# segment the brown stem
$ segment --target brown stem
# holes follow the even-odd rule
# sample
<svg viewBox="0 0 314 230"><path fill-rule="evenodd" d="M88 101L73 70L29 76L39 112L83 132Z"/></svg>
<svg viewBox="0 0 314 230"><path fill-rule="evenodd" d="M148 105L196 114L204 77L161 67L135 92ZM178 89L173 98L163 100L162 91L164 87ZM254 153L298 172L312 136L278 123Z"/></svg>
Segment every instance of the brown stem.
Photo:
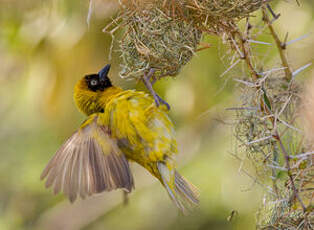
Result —
<svg viewBox="0 0 314 230"><path fill-rule="evenodd" d="M279 52L283 67L285 67L284 72L285 70L285 76L287 81L290 82L293 76L289 66L288 61L285 54L286 46L285 42L281 42L281 41L278 36L274 29L270 20L267 14L266 8L264 6L263 11L263 19L267 25L276 44L277 48ZM306 208L302 200L299 195L298 191L295 185L294 179L292 175L290 163L290 158L288 152L287 152L279 135L277 129L274 136L274 137L278 142L281 149L283 153L287 170L288 172L289 179L293 190L293 198L296 198L302 206L303 212L306 212ZM270 6L268 4L267 8L273 12ZM273 121L273 125L274 127L274 123Z"/></svg>
<svg viewBox="0 0 314 230"><path fill-rule="evenodd" d="M240 58L244 60L245 61L247 65L253 80L256 81L259 77L256 71L253 66L252 59L251 61L251 56L250 47L246 44L248 43L247 40L237 28L236 35L238 35L239 39L240 47L242 52L242 56L240 53Z"/></svg>
<svg viewBox="0 0 314 230"><path fill-rule="evenodd" d="M285 148L279 135L277 129L274 137L278 142L281 149L283 153L285 160L287 171L290 181L291 185L293 189L293 197L294 197L298 200L302 207L304 213L306 212L306 208L303 202L300 197L297 189L294 182L294 177L293 179L291 169L290 162L290 158L288 153Z"/></svg>
<svg viewBox="0 0 314 230"><path fill-rule="evenodd" d="M279 52L283 67L285 67L284 72L285 70L285 77L288 82L290 82L293 76L293 75L290 69L287 58L285 53L286 47L286 46L285 42L281 42L278 35L277 34L274 29L270 19L269 18L267 14L266 8L264 6L263 11L263 19L267 25L275 42Z"/></svg>
<svg viewBox="0 0 314 230"><path fill-rule="evenodd" d="M252 78L255 82L259 77L253 66L250 53L250 48L246 38L244 34L240 32L237 27L236 34L239 39L240 49L239 47L235 47L238 51L241 58L246 62ZM297 189L295 185L294 179L292 176L291 168L289 160L289 155L286 150L278 133L277 129L274 138L278 143L283 153L285 160L286 167L288 171L289 178L293 191L293 197L297 199L301 205L304 212L306 212L306 208L303 202L300 197ZM283 66L286 67L285 72L287 81L290 81L292 78L292 74L289 67L288 62L284 53L285 47L279 39L273 28L271 24L264 8L263 11L264 15L264 19L268 26L277 45L279 51ZM271 110L261 108L263 112L267 115L271 114ZM270 120L272 124L273 128L275 128L275 119L271 117ZM262 100L261 107L264 104ZM234 46L238 45L235 42Z"/></svg>

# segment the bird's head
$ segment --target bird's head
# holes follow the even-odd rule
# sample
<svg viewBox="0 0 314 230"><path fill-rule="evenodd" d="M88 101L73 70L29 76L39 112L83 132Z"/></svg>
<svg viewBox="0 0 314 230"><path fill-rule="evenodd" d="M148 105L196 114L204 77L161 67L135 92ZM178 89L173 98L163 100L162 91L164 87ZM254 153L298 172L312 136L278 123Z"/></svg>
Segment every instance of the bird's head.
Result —
<svg viewBox="0 0 314 230"><path fill-rule="evenodd" d="M87 89L88 90L97 93L97 92L101 92L108 88L112 86L111 82L108 76L108 75L110 68L110 64L108 64L97 74L92 74L86 75L83 79L83 83Z"/></svg>
<svg viewBox="0 0 314 230"><path fill-rule="evenodd" d="M110 68L110 63L101 70L96 74L90 74L85 76L80 80L77 83L74 90L74 99L76 104L81 111L86 114L89 115L93 113L100 112L103 110L103 104L106 99L106 97L110 96L111 92L117 90L112 90L112 88L117 89L113 87L109 78L108 75Z"/></svg>

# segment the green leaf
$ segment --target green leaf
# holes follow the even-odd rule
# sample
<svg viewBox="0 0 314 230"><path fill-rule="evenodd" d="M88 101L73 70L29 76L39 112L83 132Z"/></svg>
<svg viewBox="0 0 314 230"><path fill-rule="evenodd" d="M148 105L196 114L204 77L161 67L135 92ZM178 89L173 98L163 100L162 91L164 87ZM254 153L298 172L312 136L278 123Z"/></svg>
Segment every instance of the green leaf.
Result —
<svg viewBox="0 0 314 230"><path fill-rule="evenodd" d="M269 110L271 110L271 105L270 101L267 96L266 93L266 92L264 88L262 88L264 94L263 95L264 101Z"/></svg>
<svg viewBox="0 0 314 230"><path fill-rule="evenodd" d="M285 171L279 171L276 176L277 179L282 179L286 177L287 176L287 172Z"/></svg>

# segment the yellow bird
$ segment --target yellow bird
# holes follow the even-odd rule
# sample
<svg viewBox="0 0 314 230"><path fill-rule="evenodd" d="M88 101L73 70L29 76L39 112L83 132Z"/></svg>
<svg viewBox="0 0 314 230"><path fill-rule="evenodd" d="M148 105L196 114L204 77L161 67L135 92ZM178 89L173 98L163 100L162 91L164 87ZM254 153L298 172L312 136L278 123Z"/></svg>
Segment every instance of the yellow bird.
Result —
<svg viewBox="0 0 314 230"><path fill-rule="evenodd" d="M41 179L46 178L46 187L52 187L55 194L62 190L72 203L79 196L83 199L94 194L115 189L122 189L128 193L134 188L134 184L128 161L135 161L146 169L161 182L166 189L170 197L179 209L184 212L198 203L198 190L179 174L175 168L174 156L177 152L177 146L173 124L167 114L167 106L161 105L157 107L154 103L154 99L144 92L132 90L123 90L112 85L108 75L110 65L106 65L98 74L87 75L76 84L74 91L74 101L81 112L88 116L79 129L63 144L50 161L41 175Z"/></svg>

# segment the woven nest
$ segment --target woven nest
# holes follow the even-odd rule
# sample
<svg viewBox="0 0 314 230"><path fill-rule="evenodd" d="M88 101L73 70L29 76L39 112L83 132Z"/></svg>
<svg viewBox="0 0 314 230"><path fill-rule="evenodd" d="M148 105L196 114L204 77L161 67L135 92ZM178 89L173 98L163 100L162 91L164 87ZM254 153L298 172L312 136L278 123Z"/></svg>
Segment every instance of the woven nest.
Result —
<svg viewBox="0 0 314 230"><path fill-rule="evenodd" d="M283 199L281 200L273 201L273 200L268 203L264 204L262 208L258 213L259 219L257 225L257 229L267 230L278 229L289 229L293 230L300 229L312 229L308 226L313 223L313 213L306 217L301 210L295 210L289 205L290 204Z"/></svg>
<svg viewBox="0 0 314 230"><path fill-rule="evenodd" d="M300 111L299 106L301 104L300 97L303 88L295 82L291 86L283 76L277 73L258 80L260 87L258 90L250 84L241 87L241 108L237 112L237 123L234 130L236 139L238 140L244 155L242 158L249 161L254 179L258 183L262 185L268 193L265 193L263 205L259 212L257 220L258 224L257 229L289 229L293 230L302 229L312 229L314 222L314 213L311 204L313 196L313 157L311 153L314 149L308 149L303 143L303 137L300 133L297 112ZM274 120L270 119L271 116L278 116L276 121L276 129L280 135L281 142L285 149L288 149L290 170L288 170L283 150L277 140L273 138L274 130ZM299 196L307 210L303 211L302 205L295 195L294 189L292 185L291 178ZM273 114L266 116L265 111L266 105Z"/></svg>
<svg viewBox="0 0 314 230"><path fill-rule="evenodd" d="M214 1L210 0L187 0L188 7L200 15L206 15L217 20L233 19L238 18L243 18L249 16L249 14L259 9L264 3L269 1L263 0L218 0Z"/></svg>
<svg viewBox="0 0 314 230"><path fill-rule="evenodd" d="M192 23L188 23L168 16L160 9L153 4L151 8L146 5L146 8L138 11L127 9L123 16L123 20L126 26L126 31L124 37L120 42L120 50L122 61L122 69L119 75L123 78L140 78L152 68L156 69L155 77L159 78L165 76L174 76L178 74L183 66L192 58L201 39L201 31L195 28Z"/></svg>
<svg viewBox="0 0 314 230"><path fill-rule="evenodd" d="M198 23L199 27L206 31L211 32L218 33L223 32L229 28L229 24L235 21L249 16L253 12L261 8L264 3L271 0L218 0L214 1L210 0L186 0L186 6L189 10L188 14L186 18Z"/></svg>
<svg viewBox="0 0 314 230"><path fill-rule="evenodd" d="M119 51L122 61L120 75L123 78L140 78L152 68L156 70L155 77L158 79L167 76L176 76L184 65L188 63L193 56L201 39L202 32L220 34L233 31L236 20L249 16L249 14L260 8L267 0L179 0L121 0L121 13L119 17L123 21L118 25L124 28L125 32L123 37L120 41Z"/></svg>
<svg viewBox="0 0 314 230"><path fill-rule="evenodd" d="M270 0L198 0L135 0L133 1L124 1L124 4L130 9L137 11L142 11L144 7L150 4L153 5L159 5L162 11L169 16L173 18L178 18L189 23L192 23L200 29L205 32L218 34L233 29L232 24L236 21L250 16L250 14L259 9L266 3L272 1Z"/></svg>

